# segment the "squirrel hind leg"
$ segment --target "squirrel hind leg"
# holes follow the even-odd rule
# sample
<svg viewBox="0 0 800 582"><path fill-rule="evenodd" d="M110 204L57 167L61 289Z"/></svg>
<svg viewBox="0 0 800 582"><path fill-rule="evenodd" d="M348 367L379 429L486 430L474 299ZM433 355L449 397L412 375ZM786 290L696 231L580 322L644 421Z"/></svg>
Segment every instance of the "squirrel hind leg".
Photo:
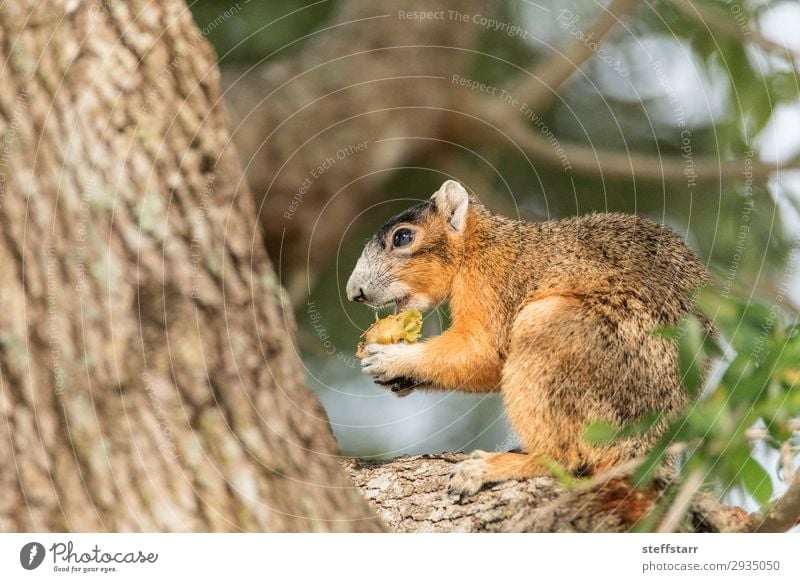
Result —
<svg viewBox="0 0 800 582"><path fill-rule="evenodd" d="M502 372L501 388L509 420L529 454L549 457L576 474L596 474L643 452L637 443L621 443L617 445L597 447L582 438L586 427L593 420L620 421L637 418L644 410L656 408L664 399L658 388L670 391L668 354L658 353L657 339L649 335L644 326L627 314L604 305L600 313L598 307L569 294L552 293L528 303L520 312L513 325L509 353Z"/></svg>
<svg viewBox="0 0 800 582"><path fill-rule="evenodd" d="M451 472L448 487L448 493L459 497L472 495L476 493L485 485L513 479L524 479L548 474L547 470L532 455L515 453L488 453L484 451L474 451L468 459L457 464Z"/></svg>
<svg viewBox="0 0 800 582"><path fill-rule="evenodd" d="M572 328L580 328L585 325L580 312L580 301L572 296L550 295L529 303L521 310L514 323L509 352L502 373L501 388L508 418L512 427L520 438L524 449L536 458L543 456L551 458L569 470L579 473L593 472L594 460L587 457L581 437L585 420L585 413L572 394L574 387L561 385L566 380L573 382L575 378L564 378L562 368L574 364L573 354L580 348L576 344L580 342ZM584 338L587 332L582 329L579 337Z"/></svg>

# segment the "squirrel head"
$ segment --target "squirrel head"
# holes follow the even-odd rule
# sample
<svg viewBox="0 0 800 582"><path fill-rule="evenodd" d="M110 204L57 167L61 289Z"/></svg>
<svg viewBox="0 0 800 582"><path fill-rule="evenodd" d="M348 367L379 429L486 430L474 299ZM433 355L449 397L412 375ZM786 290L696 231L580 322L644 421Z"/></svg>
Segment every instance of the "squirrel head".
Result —
<svg viewBox="0 0 800 582"><path fill-rule="evenodd" d="M349 300L365 303L375 308L394 303L398 312L403 309L428 310L449 297L454 279L463 256L470 197L465 188L456 181L448 180L426 201L416 205L388 220L367 243L348 281L346 289Z"/></svg>

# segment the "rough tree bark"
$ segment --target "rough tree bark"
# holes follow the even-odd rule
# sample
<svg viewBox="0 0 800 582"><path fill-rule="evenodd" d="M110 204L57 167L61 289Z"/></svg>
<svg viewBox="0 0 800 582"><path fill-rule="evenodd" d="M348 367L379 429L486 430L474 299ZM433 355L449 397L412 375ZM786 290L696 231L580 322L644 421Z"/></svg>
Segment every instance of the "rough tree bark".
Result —
<svg viewBox="0 0 800 582"><path fill-rule="evenodd" d="M386 198L376 195L395 169L441 147L449 117L448 111L464 94L452 80L454 74L464 74L482 28L478 24L445 18L416 20L402 16L415 11L453 10L453 4L437 0L410 0L399 4L393 0L346 0L326 25L323 31L309 39L301 51L281 59L280 55L247 70L228 69L222 78L236 145L258 203L270 255L276 263L293 299L305 298L307 277L335 253L345 227L374 201ZM487 0L464 0L456 7L462 14L487 14ZM417 191L399 191L396 196L421 196ZM350 147L360 144L364 147L348 154Z"/></svg>
<svg viewBox="0 0 800 582"><path fill-rule="evenodd" d="M663 490L657 486L639 491L632 490L624 478L616 477L591 486L567 491L553 477L542 477L521 481L509 481L492 486L465 500L455 500L446 494L447 477L454 464L464 459L464 454L445 454L398 458L390 461L369 461L350 459L343 462L345 469L392 531L405 532L629 532L650 515ZM748 532L757 529L760 518L739 508L722 505L709 494L701 493L694 496L682 525L682 531L701 532Z"/></svg>
<svg viewBox="0 0 800 582"><path fill-rule="evenodd" d="M170 530L379 530L379 522L337 464L335 443L320 405L305 387L290 336L293 325L258 233L254 205L244 184L220 102L215 56L194 25L186 6L180 1L72 2L30 0L0 3L0 146L0 525L0 530Z"/></svg>

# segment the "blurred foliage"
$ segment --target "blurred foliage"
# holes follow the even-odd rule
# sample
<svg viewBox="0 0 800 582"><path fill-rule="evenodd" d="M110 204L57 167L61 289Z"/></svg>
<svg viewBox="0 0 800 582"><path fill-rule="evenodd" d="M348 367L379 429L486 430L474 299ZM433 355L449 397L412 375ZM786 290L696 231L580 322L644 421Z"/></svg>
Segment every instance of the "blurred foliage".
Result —
<svg viewBox="0 0 800 582"><path fill-rule="evenodd" d="M689 318L676 328L659 330L660 334L678 343L683 382L688 394L698 399L671 422L664 435L634 474L634 482L645 485L668 455L673 454L677 444L681 450L682 479L695 471L723 494L738 485L763 507L773 498L773 474L782 475L781 465L769 472L754 455L754 440L779 453L786 444L795 450L799 444L796 419L800 416L800 329L796 313L790 315L779 306L756 300L747 301L723 296L711 290L704 290L697 303L706 315L719 328L720 340L711 339L698 317ZM655 413L637 423L619 430L605 422L587 426L586 437L595 442L602 443L645 432L663 419ZM708 383L703 383L703 371L716 361L719 367Z"/></svg>
<svg viewBox="0 0 800 582"><path fill-rule="evenodd" d="M727 0L698 0L693 6L712 15L734 34L700 22L673 2L663 0L649 7L646 3L602 44L629 74L623 76L595 58L565 84L555 104L540 115L557 140L608 150L628 151L688 160L703 156L743 160L740 180L728 184L652 183L602 179L536 163L513 147L481 149L481 144L471 144L489 163L458 147L437 152L436 159L410 160L387 181L385 200L366 210L343 234L336 261L314 276L308 305L298 305L299 341L311 380L330 412L335 430L347 454L381 454L390 449L374 427L336 422L350 411L339 390L365 398L381 393L365 384L351 358L360 332L373 320L371 311L344 303L341 290L365 240L386 218L434 192L446 170L473 186L487 205L503 213L534 219L608 210L643 213L680 231L717 276L717 285L746 299L704 295L700 302L719 329L724 343L724 371L716 374L697 402L674 423L649 460L654 461L674 442L692 443L684 462L687 471L701 471L722 490L739 484L763 505L772 493L771 474L754 458L746 430L759 423L770 433L765 445L775 449L794 436L787 430L787 419L800 415L800 394L796 387L800 347L796 325L783 309L799 298L789 292L779 308L753 298L757 295L776 297L776 282L790 277L786 262L798 233L800 213L780 204L789 187L748 181L747 160L759 158L759 148L771 139L766 131L780 104L797 104L800 84L789 63L758 48L751 38L769 12L793 7L795 2L731 2ZM263 62L265 66L301 51L312 32L323 31L340 1L302 1L238 2L202 0L190 4L199 26L216 47L222 66ZM579 17L578 27L587 27L598 10L594 0L540 0L535 4L514 0L492 2L492 17L523 27L526 37L485 29L479 37L468 76L499 87L510 88L523 70L528 71L571 36L557 14L567 9ZM457 411L450 427L430 429L431 441L415 435L406 441L420 444L415 450L504 447L502 432L495 429L500 404L450 398L447 406ZM672 337L680 346L685 385L689 391L698 391L703 361L719 351L695 322L687 321ZM447 327L447 309L426 316L426 335ZM610 438L608 427L593 427L593 438ZM641 470L643 479L656 463L650 462ZM643 430L652 418L626 430ZM394 437L395 429L382 425L380 429ZM378 417L376 400L368 404ZM543 131L530 121L530 131ZM328 383L315 379L323 372Z"/></svg>
<svg viewBox="0 0 800 582"><path fill-rule="evenodd" d="M225 0L190 0L189 5L198 27L214 46L223 65L235 63L254 64L270 57L283 57L302 48L303 42L326 21L337 2L333 1L285 0L240 0L236 2Z"/></svg>
<svg viewBox="0 0 800 582"><path fill-rule="evenodd" d="M795 312L791 317L778 306L755 300L746 302L735 298L724 298L708 290L700 299L699 305L715 321L727 343L723 360L723 374L706 388L705 395L675 423L664 443L669 439L697 444L691 448L684 461L684 473L700 471L713 483L724 491L738 483L763 506L770 501L773 491L772 479L767 471L753 456L752 440L747 433L753 427L763 426L767 432L762 442L771 449L780 450L785 443L795 447L799 445L793 423L800 415L800 329ZM714 343L701 341L696 322L678 339L682 352L694 354L693 360L683 359L684 381L690 392L700 390L700 378L697 371L705 359L718 357L723 351Z"/></svg>

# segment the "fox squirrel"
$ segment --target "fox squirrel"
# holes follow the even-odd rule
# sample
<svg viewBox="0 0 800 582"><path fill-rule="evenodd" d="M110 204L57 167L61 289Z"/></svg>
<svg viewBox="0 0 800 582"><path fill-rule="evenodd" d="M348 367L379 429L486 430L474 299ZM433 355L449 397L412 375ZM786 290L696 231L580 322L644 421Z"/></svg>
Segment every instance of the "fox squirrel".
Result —
<svg viewBox="0 0 800 582"><path fill-rule="evenodd" d="M510 423L522 441L524 453L478 451L454 468L448 488L456 495L471 495L488 483L548 474L541 457L549 457L575 473L588 475L605 471L623 461L645 453L663 432L665 420L644 435L602 445L590 444L582 437L587 422L606 421L621 426L658 410L665 419L681 410L688 401L680 380L676 342L651 333L660 326L674 325L694 310L693 292L707 282L707 272L691 250L671 230L639 215L603 213L536 223L514 220L492 213L459 183L449 180L429 199L391 218L367 243L346 286L348 299L379 307L394 303L397 309L429 310L449 298L453 325L441 335L413 344L367 345L362 372L396 389L458 390L469 393L501 392Z"/></svg>

